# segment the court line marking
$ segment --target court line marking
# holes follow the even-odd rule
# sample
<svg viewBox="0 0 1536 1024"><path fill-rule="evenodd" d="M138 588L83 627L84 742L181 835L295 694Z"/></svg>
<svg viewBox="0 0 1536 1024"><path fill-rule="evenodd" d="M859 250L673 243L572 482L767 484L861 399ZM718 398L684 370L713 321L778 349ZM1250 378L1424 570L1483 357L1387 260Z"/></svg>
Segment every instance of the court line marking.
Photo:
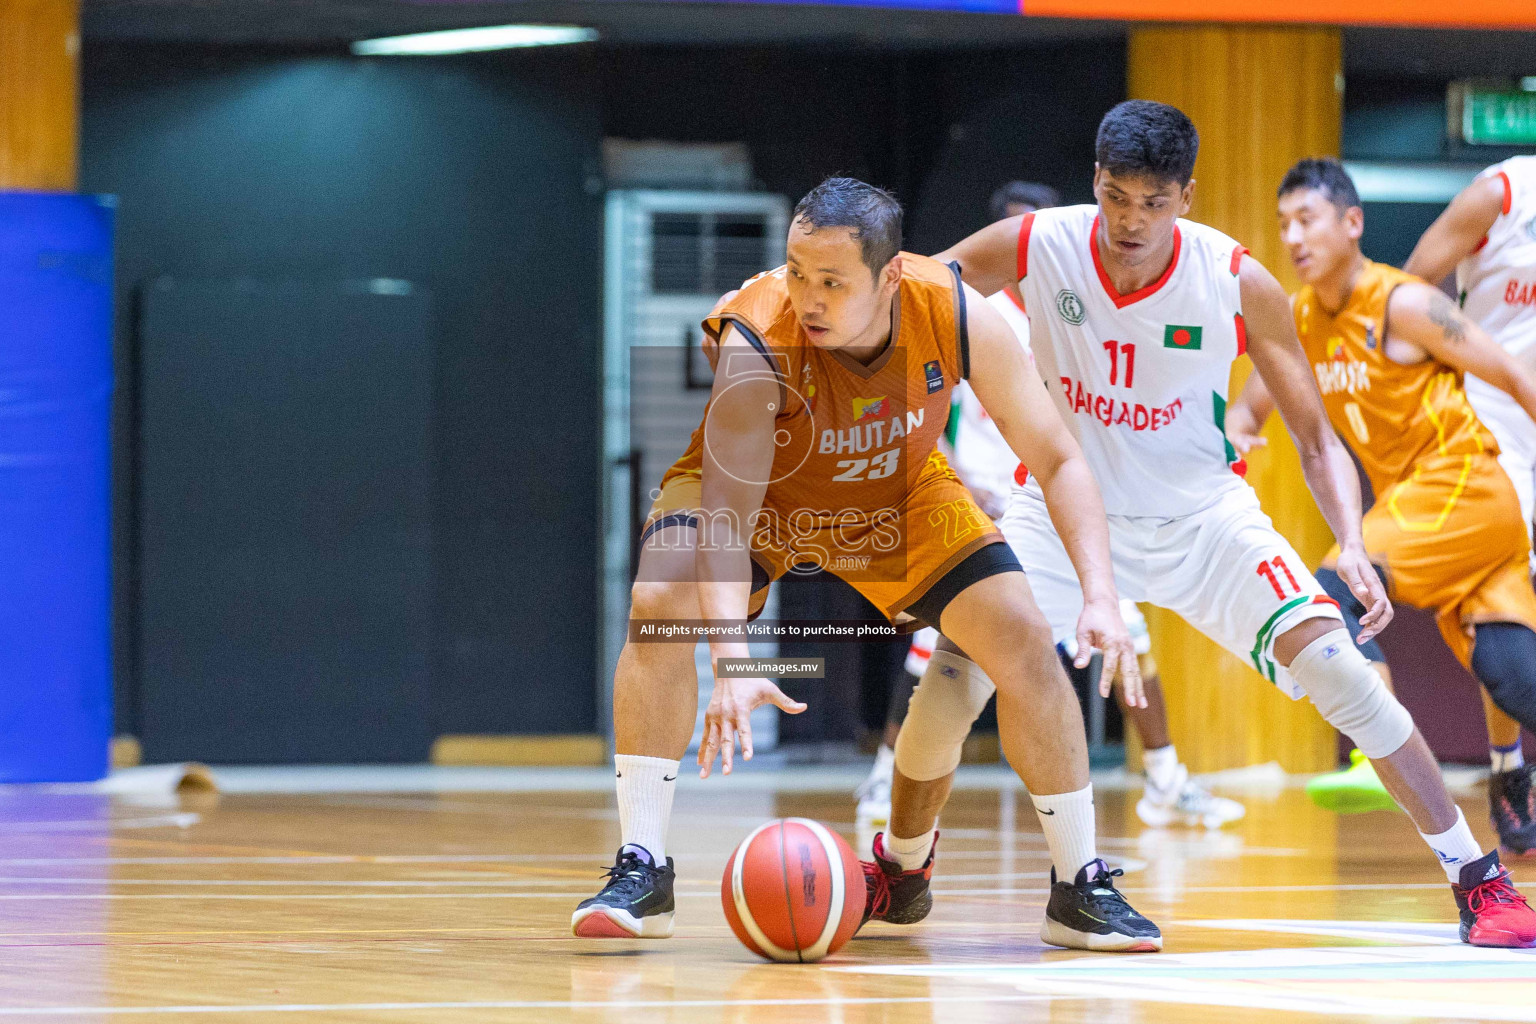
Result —
<svg viewBox="0 0 1536 1024"><path fill-rule="evenodd" d="M113 818L109 816L93 819L20 821L0 822L0 833L19 834L43 834L59 832L100 831L104 833L119 829L187 828L200 822L202 817L196 813L185 812L138 818Z"/></svg>
<svg viewBox="0 0 1536 1024"><path fill-rule="evenodd" d="M373 863L387 864L440 863L514 863L528 861L592 860L600 863L612 857L608 852L584 852L580 853L554 854L370 855L361 854L353 855L306 854L238 857L68 857L44 858L0 858L0 866L48 866L66 864L93 866L124 865L275 864L303 863L330 864Z"/></svg>
<svg viewBox="0 0 1536 1024"><path fill-rule="evenodd" d="M243 900L248 901L305 900L475 899L581 899L591 896L589 891L574 892L448 893L302 893L280 894L196 893L115 893L109 892L0 894L0 901L136 900ZM1427 890L1447 889L1446 883L1362 883L1283 886L1184 886L1179 889L1180 894L1195 892L1224 893L1320 891ZM1049 895L1049 888L1004 887L969 889L934 889L933 894L942 896ZM1152 886L1132 887L1120 887L1121 892L1158 894L1165 891L1163 887ZM677 897L718 899L718 892L712 891L678 892ZM110 880L103 880L101 884L110 884Z"/></svg>
<svg viewBox="0 0 1536 1024"><path fill-rule="evenodd" d="M1326 919L1186 919L1175 922L1181 926L1191 926L1221 930L1305 935L1366 940L1396 944L1411 943L1435 945L1461 945L1458 924L1449 922L1358 921Z"/></svg>
<svg viewBox="0 0 1536 1024"><path fill-rule="evenodd" d="M299 1013L324 1012L520 1009L630 1009L653 1008L721 1008L743 1006L817 1006L964 1003L1016 1003L1052 1001L1055 997L1047 994L1000 994L994 995L913 996L756 999L530 1001L327 1003L308 1004L141 1006L49 1007L29 1008L0 1006L0 1016L54 1016L230 1013Z"/></svg>

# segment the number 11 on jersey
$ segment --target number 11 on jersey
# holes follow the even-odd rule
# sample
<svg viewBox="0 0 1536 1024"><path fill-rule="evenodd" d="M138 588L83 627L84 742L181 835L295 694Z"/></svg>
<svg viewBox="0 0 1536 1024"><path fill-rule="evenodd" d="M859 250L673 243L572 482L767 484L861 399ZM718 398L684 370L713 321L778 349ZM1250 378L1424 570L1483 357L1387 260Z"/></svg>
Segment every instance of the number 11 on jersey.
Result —
<svg viewBox="0 0 1536 1024"><path fill-rule="evenodd" d="M1134 387L1135 353L1135 343L1111 340L1104 343L1103 347L1109 355L1110 363L1110 369L1109 380L1111 385L1118 385L1118 371L1121 358L1123 356L1125 367L1124 387Z"/></svg>
<svg viewBox="0 0 1536 1024"><path fill-rule="evenodd" d="M1292 573L1279 555L1267 561L1261 561L1255 570L1257 574L1265 577L1273 588L1278 598L1284 600L1287 596L1284 585L1276 574L1276 569L1283 573L1293 595L1301 592Z"/></svg>

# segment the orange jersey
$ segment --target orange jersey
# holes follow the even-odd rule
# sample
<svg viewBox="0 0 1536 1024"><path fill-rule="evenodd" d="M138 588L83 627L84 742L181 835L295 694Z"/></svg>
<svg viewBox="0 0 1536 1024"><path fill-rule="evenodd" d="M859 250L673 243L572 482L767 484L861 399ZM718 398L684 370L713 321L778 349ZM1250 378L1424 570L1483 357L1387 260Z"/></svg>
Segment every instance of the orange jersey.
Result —
<svg viewBox="0 0 1536 1024"><path fill-rule="evenodd" d="M1367 261L1347 303L1338 313L1330 316L1307 285L1294 296L1293 309L1298 335L1312 365L1331 423L1356 452L1379 498L1389 487L1411 475L1417 462L1431 456L1470 457L1498 452L1497 442L1479 421L1465 397L1462 373L1431 357L1409 366L1394 362L1385 355L1388 301L1396 286L1420 279L1387 265Z"/></svg>
<svg viewBox="0 0 1536 1024"><path fill-rule="evenodd" d="M717 338L728 323L758 351L729 353L747 363L721 368L732 375L770 373L779 381L782 401L775 413L775 456L761 512L751 530L752 557L757 569L750 612L760 611L768 583L799 567L826 569L845 580L893 621L953 568L984 546L1002 542L1001 535L948 466L936 445L947 425L952 389L968 370L964 294L955 271L927 257L905 254L890 345L867 367L841 352L817 347L803 333L789 301L782 268L756 278L703 324ZM686 451L666 473L646 529L691 518L699 507L709 411Z"/></svg>
<svg viewBox="0 0 1536 1024"><path fill-rule="evenodd" d="M930 258L904 253L890 345L867 367L838 350L819 348L806 337L789 301L784 267L752 279L733 300L704 322L704 329L717 338L728 323L768 358L738 353L730 358L748 360L748 367L730 366L729 372L776 372L784 399L776 413L776 451L764 506L783 513L811 514L824 522L854 520L902 505L947 425L952 390L968 369L963 296L956 271ZM672 473L701 466L708 411Z"/></svg>
<svg viewBox="0 0 1536 1024"><path fill-rule="evenodd" d="M1297 294L1293 306L1299 338L1311 362L1332 423L1358 456L1370 479L1377 500L1362 521L1363 537L1369 559L1384 570L1391 599L1435 612L1442 636L1463 665L1470 666L1474 625L1492 621L1520 622L1536 629L1536 598L1529 579L1529 541L1513 486L1497 462L1498 445L1467 403L1460 372L1432 358L1407 366L1386 357L1388 299L1397 285L1420 280L1397 269L1368 261L1344 309L1330 317L1307 286ZM1323 564L1335 565L1337 546Z"/></svg>

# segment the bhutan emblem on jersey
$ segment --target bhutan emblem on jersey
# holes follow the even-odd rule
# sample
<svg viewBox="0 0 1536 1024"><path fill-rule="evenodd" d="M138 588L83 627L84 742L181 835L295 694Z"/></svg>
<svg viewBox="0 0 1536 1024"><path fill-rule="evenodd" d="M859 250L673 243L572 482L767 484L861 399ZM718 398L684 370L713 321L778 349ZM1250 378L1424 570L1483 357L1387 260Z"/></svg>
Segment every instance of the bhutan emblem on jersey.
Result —
<svg viewBox="0 0 1536 1024"><path fill-rule="evenodd" d="M856 397L851 400L854 419L856 423L872 419L882 419L890 415L890 403L887 396L880 396L876 398L862 398Z"/></svg>
<svg viewBox="0 0 1536 1024"><path fill-rule="evenodd" d="M1058 292L1056 298L1057 309L1063 320L1073 325L1080 325L1084 323L1086 316L1085 309L1080 298L1073 291L1065 289Z"/></svg>
<svg viewBox="0 0 1536 1024"><path fill-rule="evenodd" d="M1331 361L1345 361L1347 358L1344 341L1341 337L1335 336L1328 339L1326 348L1327 352L1327 358Z"/></svg>

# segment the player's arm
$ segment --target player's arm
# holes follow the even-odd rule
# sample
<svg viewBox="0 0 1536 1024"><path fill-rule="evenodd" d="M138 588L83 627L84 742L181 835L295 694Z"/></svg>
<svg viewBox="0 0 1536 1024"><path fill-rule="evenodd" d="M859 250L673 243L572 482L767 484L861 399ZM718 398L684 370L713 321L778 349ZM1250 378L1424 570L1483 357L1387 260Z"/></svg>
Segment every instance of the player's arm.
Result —
<svg viewBox="0 0 1536 1024"><path fill-rule="evenodd" d="M1465 317L1456 304L1437 289L1423 283L1408 283L1397 287L1391 294L1388 304L1388 322L1392 338L1412 343L1448 365L1476 376L1513 397L1532 419L1536 419L1536 380L1530 367L1512 357L1478 326Z"/></svg>
<svg viewBox="0 0 1536 1024"><path fill-rule="evenodd" d="M700 521L697 534L696 567L702 617L710 624L745 622L749 612L751 571L749 543L755 519L762 508L774 455L775 410L781 400L780 384L762 355L729 327L720 335L719 362L704 425ZM745 760L753 757L749 714L761 704L771 702L791 714L804 710L805 705L792 700L768 679L723 677L716 667L716 682L698 755L701 777L708 777L718 751L726 775L732 768L734 746L739 736ZM722 658L749 658L747 641L710 638L711 664Z"/></svg>
<svg viewBox="0 0 1536 1024"><path fill-rule="evenodd" d="M1460 192L1421 237L1403 269L1429 282L1439 283L1452 273L1459 262L1474 253L1503 210L1505 198L1505 180L1497 174L1478 178Z"/></svg>
<svg viewBox="0 0 1536 1024"><path fill-rule="evenodd" d="M1120 615L1110 556L1108 525L1100 493L1084 456L1003 316L968 287L967 296L971 387L1011 448L1040 483L1054 525L1079 577L1085 605L1078 624L1078 667L1085 667L1095 647L1105 652L1100 691L1107 697L1116 674L1121 678L1125 702L1131 707L1146 707L1134 647Z"/></svg>
<svg viewBox="0 0 1536 1024"><path fill-rule="evenodd" d="M1259 262L1245 255L1240 270L1241 300L1248 344L1248 352L1299 453L1306 483L1341 548L1336 571L1366 609L1357 642L1362 644L1381 631L1392 619L1392 609L1380 580L1365 552L1362 535L1360 482L1353 462L1332 427L1297 335L1289 299L1277 281Z"/></svg>
<svg viewBox="0 0 1536 1024"><path fill-rule="evenodd" d="M1239 396L1228 406L1225 425L1226 435L1238 453L1245 456L1251 449L1267 446L1267 439L1262 436L1264 426L1274 409L1274 401L1260 375L1252 372L1248 377Z"/></svg>
<svg viewBox="0 0 1536 1024"><path fill-rule="evenodd" d="M1000 290L1017 285L1019 233L1023 216L1016 216L996 222L976 232L933 257L944 263L956 262L960 264L963 281L984 295L991 295Z"/></svg>

